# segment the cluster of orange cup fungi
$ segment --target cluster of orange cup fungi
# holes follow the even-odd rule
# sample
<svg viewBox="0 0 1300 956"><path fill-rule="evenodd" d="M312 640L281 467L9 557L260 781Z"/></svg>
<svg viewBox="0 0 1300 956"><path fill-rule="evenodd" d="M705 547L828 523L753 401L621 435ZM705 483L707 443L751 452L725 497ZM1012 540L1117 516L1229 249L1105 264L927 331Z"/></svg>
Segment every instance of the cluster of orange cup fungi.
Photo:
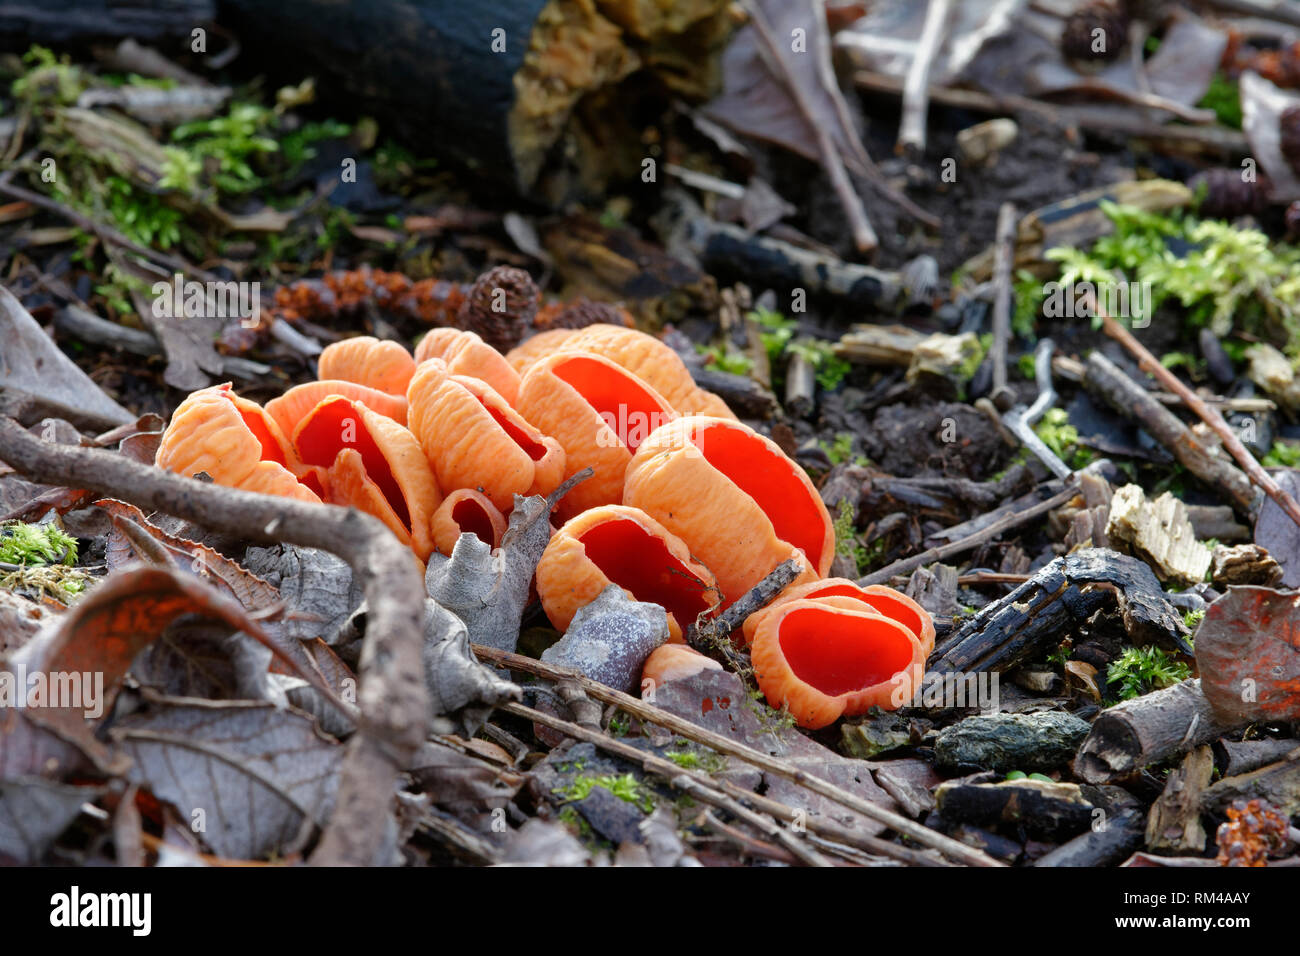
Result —
<svg viewBox="0 0 1300 956"><path fill-rule="evenodd" d="M228 383L192 393L175 411L157 454L157 465L188 476L205 471L217 484L357 508L380 519L423 563L435 552L448 555L464 531L498 547L516 495L547 495L567 478L589 467L594 471L559 502L554 533L536 569L536 589L549 620L561 630L610 583L667 611L671 641L648 660L645 675L660 682L712 665L683 643L686 629L739 599L781 563L792 558L804 569L793 584L743 626L760 686L773 706L786 706L802 726L816 728L874 705L892 708L911 698L935 639L927 612L894 590L827 578L836 545L829 513L805 472L772 442L737 420L721 399L698 388L677 353L650 335L624 327L602 324L543 332L503 355L473 332L441 327L424 336L413 355L399 343L360 336L329 345L319 357L319 380L297 386L262 406L235 395Z"/></svg>

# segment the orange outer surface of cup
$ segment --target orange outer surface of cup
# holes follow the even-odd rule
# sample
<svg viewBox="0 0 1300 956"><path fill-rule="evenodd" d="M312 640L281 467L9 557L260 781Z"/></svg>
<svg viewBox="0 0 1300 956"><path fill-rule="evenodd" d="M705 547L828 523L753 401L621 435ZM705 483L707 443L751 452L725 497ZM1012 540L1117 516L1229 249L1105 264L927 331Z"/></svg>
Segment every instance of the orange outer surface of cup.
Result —
<svg viewBox="0 0 1300 956"><path fill-rule="evenodd" d="M778 607L790 600L831 596L852 598L872 607L880 613L901 623L916 634L927 657L933 651L935 639L934 623L931 615L912 599L894 589L883 585L859 586L856 582L842 578L826 578L821 580L787 588L765 607L747 618L742 627L745 644L751 643L763 618Z"/></svg>
<svg viewBox="0 0 1300 956"><path fill-rule="evenodd" d="M570 520L553 535L538 564L536 572L537 591L549 620L561 632L566 631L578 610L595 600L609 583L617 583L632 599L657 603L657 597L672 603L673 596L654 589L664 587L664 580L684 605L701 604L700 613L716 602L715 580L707 568L693 560L685 544L651 517L635 508L615 505L591 509ZM627 552L629 556L647 553L653 540L666 552L667 568L655 570L658 580L647 582L645 587L638 587L635 575L614 572L614 581L588 553L583 537L594 530L612 523L618 524L627 533ZM678 644L684 640L683 631L694 622L694 618L682 621L666 606L671 641Z"/></svg>
<svg viewBox="0 0 1300 956"><path fill-rule="evenodd" d="M563 350L542 358L529 369L521 384L516 407L522 416L544 433L556 439L564 449L566 478L590 466L595 474L576 485L559 504L560 515L566 519L594 507L622 502L624 476L636 447L659 426L678 417L672 407L655 389L612 361L590 354Z"/></svg>
<svg viewBox="0 0 1300 956"><path fill-rule="evenodd" d="M809 729L823 728L841 717L865 713L873 705L892 711L912 700L924 674L925 655L917 637L909 629L851 598L827 597L787 601L760 622L750 653L757 681L771 707L786 707L799 725ZM869 684L832 693L815 685L798 673L788 658L792 651L783 641L795 636L782 630L787 621L803 635L814 634L814 650L803 656L815 658L828 675L849 668L852 655L875 641L898 666L889 668L890 674L879 670ZM822 617L820 622L809 621L808 614ZM841 654L846 662L840 667L836 657Z"/></svg>
<svg viewBox="0 0 1300 956"><path fill-rule="evenodd" d="M825 507L807 475L772 442L737 421L693 416L664 425L640 446L625 474L624 503L644 510L685 542L694 556L714 573L727 605L739 598L784 560L796 558L807 568L792 584L814 580L825 574L834 555L834 531ZM730 447L750 450L739 457L752 456L752 472L758 475L768 468L785 485L783 499L772 503L780 522L797 506L804 510L808 521L797 530L813 554L778 536L774 522L754 498L708 460L710 431L726 429L728 438L744 442Z"/></svg>
<svg viewBox="0 0 1300 956"><path fill-rule="evenodd" d="M512 406L516 405L520 383L520 376L500 352L486 343L475 332L449 328L438 328L427 333L416 346L415 359L417 365L435 357L444 361L450 374L476 378L492 387Z"/></svg>
<svg viewBox="0 0 1300 956"><path fill-rule="evenodd" d="M479 380L447 373L446 364L434 358L419 365L408 389L408 415L412 432L420 443L443 491L449 492L461 488L481 490L504 515L514 507L514 495L548 495L564 477L565 454L557 440L543 434L506 403L494 389Z"/></svg>

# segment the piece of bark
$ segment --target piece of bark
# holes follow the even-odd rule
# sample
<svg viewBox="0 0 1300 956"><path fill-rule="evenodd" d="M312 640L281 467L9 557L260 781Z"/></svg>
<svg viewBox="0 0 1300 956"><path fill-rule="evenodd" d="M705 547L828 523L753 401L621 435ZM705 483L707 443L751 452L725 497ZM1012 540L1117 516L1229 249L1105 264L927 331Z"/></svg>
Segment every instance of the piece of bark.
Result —
<svg viewBox="0 0 1300 956"><path fill-rule="evenodd" d="M1222 721L1215 714L1201 690L1199 679L1191 679L1113 706L1097 717L1074 762L1074 772L1083 780L1097 785L1128 774L1158 761L1180 754L1234 730L1240 724Z"/></svg>
<svg viewBox="0 0 1300 956"><path fill-rule="evenodd" d="M1257 512L1261 496L1244 473L1229 461L1212 455L1184 423L1098 351L1092 351L1087 361L1084 383L1089 392L1103 400L1122 415L1136 422L1165 447L1194 475L1218 490L1244 515L1253 515Z"/></svg>
<svg viewBox="0 0 1300 956"><path fill-rule="evenodd" d="M690 223L688 242L710 273L726 277L737 277L752 284L788 290L801 287L811 294L842 300L849 307L877 309L890 308L897 300L903 287L898 274L843 260L798 247L788 242L749 234L740 227L716 222L702 217Z"/></svg>
<svg viewBox="0 0 1300 956"><path fill-rule="evenodd" d="M1283 759L1245 774L1225 778L1208 787L1202 795L1201 806L1204 811L1222 815L1235 800L1260 798L1272 804L1289 817L1300 812L1300 745Z"/></svg>
<svg viewBox="0 0 1300 956"><path fill-rule="evenodd" d="M951 637L937 645L931 670L966 672L984 670L1007 670L1052 643L1116 599L1125 627L1134 643L1158 643L1186 648L1186 628L1176 610L1168 602L1149 567L1134 558L1103 549L1083 549L1049 563L1003 598L982 609ZM1097 588L1097 584L1113 585L1113 589Z"/></svg>
<svg viewBox="0 0 1300 956"><path fill-rule="evenodd" d="M927 568L919 568L912 574L905 592L910 597L918 603L935 618L956 616L958 608L957 597L958 575L955 567L939 563L935 563Z"/></svg>
<svg viewBox="0 0 1300 956"><path fill-rule="evenodd" d="M1256 544L1244 544L1231 547L1220 545L1215 546L1211 556L1210 579L1216 588L1222 589L1232 585L1256 585L1268 587L1278 587L1283 577L1283 569L1265 549Z"/></svg>
<svg viewBox="0 0 1300 956"><path fill-rule="evenodd" d="M1191 505L1186 506L1189 519L1198 538L1202 540L1214 539L1223 542L1245 542L1251 539L1251 530L1237 521L1231 506Z"/></svg>
<svg viewBox="0 0 1300 956"><path fill-rule="evenodd" d="M723 400L732 411L741 418L765 420L771 419L780 412L780 404L774 394L760 383L746 376L737 375L708 368L693 372L693 377L699 387L716 395Z"/></svg>
<svg viewBox="0 0 1300 956"><path fill-rule="evenodd" d="M943 730L934 744L935 766L944 772L968 772L974 769L1008 772L1016 769L1027 772L1046 772L1067 764L1088 732L1087 723L1063 711L1045 711L1040 713L1022 714L996 713L969 717Z"/></svg>
<svg viewBox="0 0 1300 956"><path fill-rule="evenodd" d="M1149 502L1140 486L1130 483L1116 490L1110 505L1106 533L1113 543L1122 544L1149 564L1162 580L1185 588L1204 581L1210 565L1210 551L1196 537L1182 501L1167 492Z"/></svg>
<svg viewBox="0 0 1300 956"><path fill-rule="evenodd" d="M1184 758L1181 766L1169 774L1164 791L1150 809L1145 832L1145 843L1148 850L1156 852L1162 851L1177 854L1201 854L1205 849L1207 835L1201 820L1201 793L1210 783L1214 767L1213 751L1209 745L1202 745L1189 752Z"/></svg>

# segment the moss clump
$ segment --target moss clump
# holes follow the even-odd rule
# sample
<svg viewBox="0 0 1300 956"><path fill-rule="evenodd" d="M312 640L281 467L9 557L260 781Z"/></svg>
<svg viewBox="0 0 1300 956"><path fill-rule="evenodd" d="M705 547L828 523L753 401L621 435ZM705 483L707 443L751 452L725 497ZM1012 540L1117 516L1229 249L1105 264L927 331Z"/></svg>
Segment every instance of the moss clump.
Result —
<svg viewBox="0 0 1300 956"><path fill-rule="evenodd" d="M1156 646L1147 646L1140 648L1129 648L1116 660L1109 665L1106 684L1118 684L1118 699L1125 700L1174 685L1190 677L1190 668L1186 663L1174 660L1169 653Z"/></svg>
<svg viewBox="0 0 1300 956"><path fill-rule="evenodd" d="M653 812L654 806L653 793L630 773L618 776L612 775L589 775L576 777L571 784L565 787L556 788L554 792L567 800L578 801L585 799L597 787L607 790L620 799L633 804L647 814Z"/></svg>

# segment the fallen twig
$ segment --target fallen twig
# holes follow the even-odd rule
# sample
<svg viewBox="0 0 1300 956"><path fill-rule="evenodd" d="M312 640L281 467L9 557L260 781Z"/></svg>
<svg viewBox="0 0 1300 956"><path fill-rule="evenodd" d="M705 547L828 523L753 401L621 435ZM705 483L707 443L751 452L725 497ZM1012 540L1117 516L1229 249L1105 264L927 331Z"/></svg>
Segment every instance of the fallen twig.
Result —
<svg viewBox="0 0 1300 956"><path fill-rule="evenodd" d="M982 852L848 792L787 762L705 729L696 724L570 670L551 666L527 657L476 644L471 649L486 662L552 680L571 679L582 685L590 696L608 703L614 703L630 715L666 728L674 733L710 748L719 753L743 760L765 771L778 775L846 807L918 842L934 848L955 861L978 866L999 866L1003 865Z"/></svg>
<svg viewBox="0 0 1300 956"><path fill-rule="evenodd" d="M903 88L902 115L897 145L898 153L916 155L924 153L929 99L929 78L933 62L946 34L946 26L952 4L950 0L929 0L922 32L912 57Z"/></svg>
<svg viewBox="0 0 1300 956"><path fill-rule="evenodd" d="M896 575L906 574L925 564L943 560L971 549L1012 528L1018 527L1064 504L1078 494L1078 489L1071 483L1067 488L1047 499L1022 511L1011 512L982 529L960 539L895 562L879 570L862 577L858 582L862 587L885 582Z"/></svg>
<svg viewBox="0 0 1300 956"><path fill-rule="evenodd" d="M264 544L286 542L332 552L350 563L368 601L367 635L360 662L360 726L347 745L335 810L312 857L312 863L365 865L385 862L374 857L384 843L396 781L422 743L429 724L428 697L423 678L421 618L425 597L417 563L377 519L358 511L264 495L184 478L104 450L47 443L29 434L14 420L0 417L0 458L28 479L41 483L83 488Z"/></svg>
<svg viewBox="0 0 1300 956"><path fill-rule="evenodd" d="M1012 293L1012 276L1015 254L1018 218L1014 204L1007 202L1000 207L996 230L993 279L995 294L992 312L993 340L988 356L992 369L992 385L989 396L995 405L1004 410L1010 406L1012 399L1007 383L1007 351L1010 334L1010 317Z"/></svg>
<svg viewBox="0 0 1300 956"><path fill-rule="evenodd" d="M1152 375L1167 389L1182 398L1188 407L1218 435L1227 450L1254 484L1264 492L1300 527L1300 504L1285 490L1279 486L1245 447L1219 411L1205 402L1172 372L1166 368L1121 324L1098 309L1105 333L1120 342L1139 362L1140 368Z"/></svg>

